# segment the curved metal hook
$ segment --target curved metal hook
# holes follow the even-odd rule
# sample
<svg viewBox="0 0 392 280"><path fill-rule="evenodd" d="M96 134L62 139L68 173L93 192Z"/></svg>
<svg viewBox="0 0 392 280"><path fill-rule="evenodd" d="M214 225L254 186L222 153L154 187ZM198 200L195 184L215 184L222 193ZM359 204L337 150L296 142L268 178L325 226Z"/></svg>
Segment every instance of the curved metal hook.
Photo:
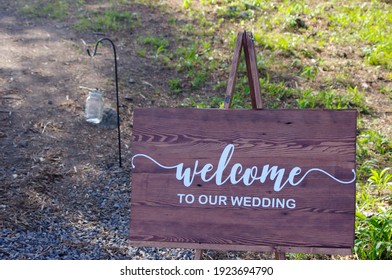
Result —
<svg viewBox="0 0 392 280"><path fill-rule="evenodd" d="M89 48L87 48L87 52L90 57L94 57L96 55L99 44L103 42L103 41L107 41L110 42L113 48L114 57L115 73L116 96L117 100L117 116L118 136L118 141L119 161L119 166L122 167L121 154L121 140L120 125L119 104L118 83L117 61L117 57L115 45L111 39L105 37L98 40L96 43L93 54L91 54L91 52Z"/></svg>
<svg viewBox="0 0 392 280"><path fill-rule="evenodd" d="M91 52L89 48L87 48L87 52L90 57L94 57L96 55L98 48L99 44L101 44L104 40L105 42L105 40L110 42L113 48L114 52L115 53L116 53L115 46L112 40L106 37L99 39L96 43L93 54L91 54ZM116 54L115 55L116 57Z"/></svg>

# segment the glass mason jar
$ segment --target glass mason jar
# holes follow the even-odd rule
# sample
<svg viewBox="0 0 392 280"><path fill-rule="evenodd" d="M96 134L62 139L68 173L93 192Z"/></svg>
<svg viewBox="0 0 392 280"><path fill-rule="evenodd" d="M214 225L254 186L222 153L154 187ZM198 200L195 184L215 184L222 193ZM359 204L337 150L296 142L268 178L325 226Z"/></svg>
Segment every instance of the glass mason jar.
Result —
<svg viewBox="0 0 392 280"><path fill-rule="evenodd" d="M102 121L104 106L104 99L102 93L98 90L94 90L96 91L90 91L86 100L85 117L87 122L98 124Z"/></svg>

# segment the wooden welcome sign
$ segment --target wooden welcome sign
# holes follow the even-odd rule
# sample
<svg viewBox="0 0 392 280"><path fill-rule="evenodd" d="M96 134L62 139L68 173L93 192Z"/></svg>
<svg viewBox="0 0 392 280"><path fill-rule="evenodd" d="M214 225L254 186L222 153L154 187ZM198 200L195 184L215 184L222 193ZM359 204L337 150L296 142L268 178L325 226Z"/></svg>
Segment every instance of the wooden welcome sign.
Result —
<svg viewBox="0 0 392 280"><path fill-rule="evenodd" d="M131 222L131 241L140 241L172 243L172 247L179 243L208 244L211 248L218 244L253 246L286 246L311 247L351 248L353 244L355 200L355 111L243 110L204 110L203 109L138 109L134 114Z"/></svg>
<svg viewBox="0 0 392 280"><path fill-rule="evenodd" d="M287 252L327 253L350 254L354 243L356 111L350 110L227 110L182 108L176 109L153 108L149 109L136 109L134 113L133 136L131 219L130 238L133 245L167 247L181 247L201 249L249 250L278 250Z"/></svg>

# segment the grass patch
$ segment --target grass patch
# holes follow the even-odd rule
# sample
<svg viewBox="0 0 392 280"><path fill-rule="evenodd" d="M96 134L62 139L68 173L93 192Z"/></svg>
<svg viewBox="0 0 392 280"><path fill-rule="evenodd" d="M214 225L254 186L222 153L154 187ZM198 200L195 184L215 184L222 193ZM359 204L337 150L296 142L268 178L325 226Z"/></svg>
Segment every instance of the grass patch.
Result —
<svg viewBox="0 0 392 280"><path fill-rule="evenodd" d="M22 13L35 17L51 18L54 19L59 20L63 20L69 15L68 10L70 7L69 3L66 1L55 1L53 2L46 3L38 2L32 2L25 5L20 9Z"/></svg>
<svg viewBox="0 0 392 280"><path fill-rule="evenodd" d="M169 83L169 87L172 92L176 94L178 94L182 92L182 88L181 81L179 78L174 78L176 79L170 79L168 83Z"/></svg>
<svg viewBox="0 0 392 280"><path fill-rule="evenodd" d="M379 44L365 50L366 57L367 61L369 64L377 66L378 65L383 66L389 70L392 70L392 42L388 42L390 43L385 43Z"/></svg>
<svg viewBox="0 0 392 280"><path fill-rule="evenodd" d="M345 93L342 94L338 93L334 90L325 90L317 92L314 92L310 90L302 91L301 96L297 100L299 108L304 109L310 108L311 109L315 108L336 109L357 109L361 113L369 114L368 108L364 101L364 94L360 92L355 88L348 87Z"/></svg>
<svg viewBox="0 0 392 280"><path fill-rule="evenodd" d="M353 44L359 41L367 45L364 49L366 56L366 61L372 65L381 65L391 70L392 66L391 62L392 54L391 36L392 32L392 7L386 3L380 1L376 1L361 3L361 1L349 1L347 4L339 5L338 12L328 16L331 21L331 27L341 32L338 33L345 33L346 36L336 36L334 39L338 42L348 43Z"/></svg>
<svg viewBox="0 0 392 280"><path fill-rule="evenodd" d="M110 8L103 11L93 12L86 12L80 16L79 20L74 25L77 30L81 31L85 31L90 30L98 32L111 31L117 31L129 29L133 29L140 24L140 19L138 14L132 14L127 11L120 11L116 8Z"/></svg>
<svg viewBox="0 0 392 280"><path fill-rule="evenodd" d="M158 54L166 52L166 50L169 46L169 44L168 40L153 36L149 36L143 36L139 38L139 40L141 43L146 45L150 47L154 52Z"/></svg>
<svg viewBox="0 0 392 280"><path fill-rule="evenodd" d="M354 251L359 259L376 260L384 260L391 259L392 237L392 213L391 209L380 208L377 214L369 216L357 212L356 229L355 233L356 237Z"/></svg>

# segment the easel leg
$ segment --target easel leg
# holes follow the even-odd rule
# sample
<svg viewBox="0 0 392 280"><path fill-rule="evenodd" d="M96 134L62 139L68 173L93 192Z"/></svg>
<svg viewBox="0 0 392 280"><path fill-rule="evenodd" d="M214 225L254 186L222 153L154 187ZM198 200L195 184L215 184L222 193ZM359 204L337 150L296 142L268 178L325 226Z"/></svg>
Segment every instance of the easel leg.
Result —
<svg viewBox="0 0 392 280"><path fill-rule="evenodd" d="M194 259L197 260L201 260L202 254L203 254L203 250L201 249L195 249L195 255Z"/></svg>
<svg viewBox="0 0 392 280"><path fill-rule="evenodd" d="M285 260L286 258L285 252L282 252L278 250L275 250L274 252L275 256L275 259L278 260Z"/></svg>

